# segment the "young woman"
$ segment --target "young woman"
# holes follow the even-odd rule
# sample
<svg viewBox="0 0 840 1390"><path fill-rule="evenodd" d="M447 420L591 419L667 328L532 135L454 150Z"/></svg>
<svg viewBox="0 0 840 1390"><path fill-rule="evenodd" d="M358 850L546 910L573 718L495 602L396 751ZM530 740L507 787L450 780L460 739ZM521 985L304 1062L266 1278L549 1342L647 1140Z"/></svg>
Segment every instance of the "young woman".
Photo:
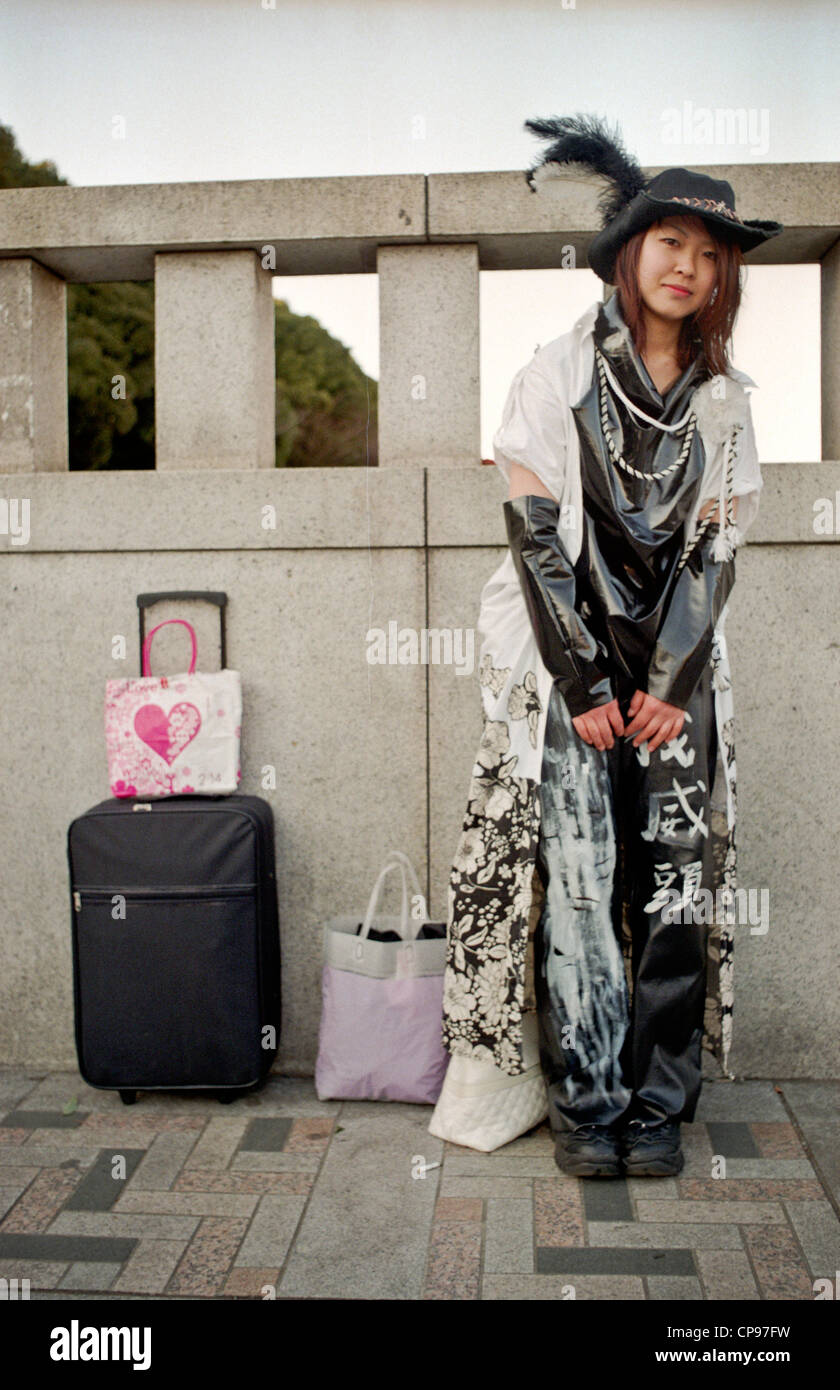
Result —
<svg viewBox="0 0 840 1390"><path fill-rule="evenodd" d="M742 253L783 229L777 223L740 220L729 183L675 168L648 180L605 125L590 117L525 122L528 129L555 140L536 169L587 171L603 180L603 227L590 246L589 264L615 291L516 373L494 443L497 465L509 484L505 513L509 553L481 596L481 676L485 726L451 883L443 1037L452 1057L440 1109L477 1104L481 1086L457 1087L471 1061L513 1078L535 1071L525 1044L529 935L541 1068L559 1168L577 1175L672 1174L681 1171L680 1123L692 1121L700 1093L702 1042L725 1064L731 1008L731 934L694 907L700 891L734 887L735 767L723 619L735 576L734 551L757 511L761 479L743 375L730 367L727 352L739 302Z"/></svg>

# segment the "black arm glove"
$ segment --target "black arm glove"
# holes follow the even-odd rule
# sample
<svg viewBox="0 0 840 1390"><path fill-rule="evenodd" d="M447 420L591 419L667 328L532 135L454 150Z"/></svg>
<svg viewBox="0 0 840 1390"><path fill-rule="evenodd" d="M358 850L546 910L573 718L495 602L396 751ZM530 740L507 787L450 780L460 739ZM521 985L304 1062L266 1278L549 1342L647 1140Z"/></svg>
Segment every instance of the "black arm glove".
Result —
<svg viewBox="0 0 840 1390"><path fill-rule="evenodd" d="M527 606L538 649L546 667L560 688L572 718L584 713L595 707L609 703L614 697L608 673L606 655L575 610L576 584L573 568L557 533L560 504L551 498L533 495L523 495L503 503L509 544Z"/></svg>
<svg viewBox="0 0 840 1390"><path fill-rule="evenodd" d="M735 557L725 561L713 561L710 551L718 526L713 524L676 579L649 664L647 692L663 701L682 709L686 708L704 668L711 657L715 626L735 580Z"/></svg>

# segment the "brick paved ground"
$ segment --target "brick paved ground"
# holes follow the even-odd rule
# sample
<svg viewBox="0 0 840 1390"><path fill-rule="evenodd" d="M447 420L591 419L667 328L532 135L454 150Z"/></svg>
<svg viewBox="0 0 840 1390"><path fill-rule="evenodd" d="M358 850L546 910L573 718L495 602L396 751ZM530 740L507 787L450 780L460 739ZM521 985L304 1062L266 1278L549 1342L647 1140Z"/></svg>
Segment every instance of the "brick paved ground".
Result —
<svg viewBox="0 0 840 1390"><path fill-rule="evenodd" d="M0 1070L0 1277L29 1279L32 1295L180 1298L260 1298L270 1284L279 1298L525 1299L569 1298L571 1284L578 1299L814 1299L813 1281L840 1271L840 1154L837 1082L705 1082L695 1124L682 1127L686 1166L676 1179L579 1180L558 1172L548 1123L491 1155L441 1142L428 1134L429 1107L402 1104L318 1101L312 1081L273 1076L263 1091L224 1106L212 1098L141 1093L135 1107L124 1107L117 1094L88 1088L73 1071L40 1076Z"/></svg>

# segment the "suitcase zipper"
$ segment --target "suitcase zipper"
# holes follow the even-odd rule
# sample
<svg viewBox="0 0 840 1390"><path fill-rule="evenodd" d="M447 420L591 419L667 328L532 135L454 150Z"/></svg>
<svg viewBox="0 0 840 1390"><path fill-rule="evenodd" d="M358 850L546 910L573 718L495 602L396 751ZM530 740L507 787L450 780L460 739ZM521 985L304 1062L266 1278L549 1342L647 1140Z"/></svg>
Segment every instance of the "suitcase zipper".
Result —
<svg viewBox="0 0 840 1390"><path fill-rule="evenodd" d="M251 895L257 884L245 884L243 885L232 885L204 886L191 888L162 886L143 889L96 888L84 886L73 891L74 910L81 911L83 893L86 898L96 900L111 899L116 895L134 899L140 898L165 899L176 897L199 897L218 898Z"/></svg>

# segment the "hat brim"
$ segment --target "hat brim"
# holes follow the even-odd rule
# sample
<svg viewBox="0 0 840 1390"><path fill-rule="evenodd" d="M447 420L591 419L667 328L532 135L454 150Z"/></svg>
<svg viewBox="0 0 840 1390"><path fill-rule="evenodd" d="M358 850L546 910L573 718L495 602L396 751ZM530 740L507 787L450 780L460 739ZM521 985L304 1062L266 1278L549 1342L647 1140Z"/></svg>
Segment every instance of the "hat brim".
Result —
<svg viewBox="0 0 840 1390"><path fill-rule="evenodd" d="M760 220L736 221L721 213L693 207L677 199L656 199L644 191L633 198L609 224L593 238L587 253L589 266L605 282L611 284L617 254L621 246L638 231L645 229L667 216L693 215L712 225L721 238L735 242L743 252L748 252L784 230L781 223Z"/></svg>

